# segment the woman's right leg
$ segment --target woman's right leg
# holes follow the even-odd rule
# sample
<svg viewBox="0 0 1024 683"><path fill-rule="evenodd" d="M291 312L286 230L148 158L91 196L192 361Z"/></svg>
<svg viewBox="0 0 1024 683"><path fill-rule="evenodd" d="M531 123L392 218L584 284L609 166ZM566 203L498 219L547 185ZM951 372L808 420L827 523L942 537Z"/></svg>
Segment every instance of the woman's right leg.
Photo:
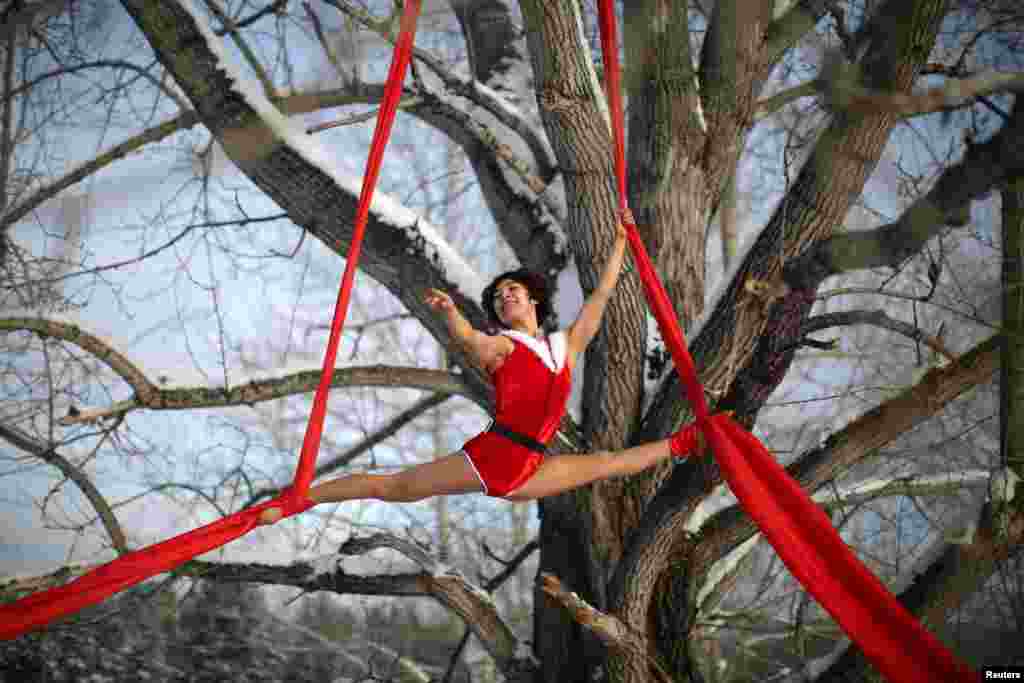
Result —
<svg viewBox="0 0 1024 683"><path fill-rule="evenodd" d="M353 500L373 499L391 502L412 502L435 496L483 492L483 487L474 470L464 455L459 452L391 474L354 474L327 481L310 488L308 497L315 504ZM280 517L280 508L269 508L261 514L260 521L265 524L276 522Z"/></svg>

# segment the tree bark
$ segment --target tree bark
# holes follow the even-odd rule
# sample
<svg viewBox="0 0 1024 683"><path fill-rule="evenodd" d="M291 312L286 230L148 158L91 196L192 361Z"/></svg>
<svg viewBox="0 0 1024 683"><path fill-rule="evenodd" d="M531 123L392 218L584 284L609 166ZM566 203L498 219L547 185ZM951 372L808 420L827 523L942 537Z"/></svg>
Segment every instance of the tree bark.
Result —
<svg viewBox="0 0 1024 683"><path fill-rule="evenodd" d="M203 123L220 142L225 152L260 189L287 211L291 219L342 256L350 246L357 196L338 186L334 180L282 140L237 91L190 15L177 4L146 0L125 0L123 4L148 39L158 58L193 103ZM485 318L477 303L455 288L442 267L416 233L415 219L408 225L395 225L383 217L371 213L360 263L361 269L387 288L446 346L467 370L464 377L482 397L488 393L489 382L451 341L445 324L424 305L421 292L430 287L449 289L458 305L472 324L483 327Z"/></svg>
<svg viewBox="0 0 1024 683"><path fill-rule="evenodd" d="M766 396L787 373L793 355L779 352L793 348L794 339L810 309L814 293L800 288L766 301L749 292L746 282L777 282L785 265L838 228L875 167L897 120L892 114L854 115L837 112L774 214L756 238L738 271L690 346L705 388L725 394L738 374L744 379L719 406L724 409L732 408L739 391ZM899 91L909 90L919 69L926 61L947 5L944 0L888 1L881 9L887 28L869 41L863 66L869 80ZM681 420L684 410L681 386L674 373L664 382L648 414L639 440L650 440L662 435ZM768 372L753 373L754 358L773 357ZM737 412L738 417L749 421L753 415Z"/></svg>
<svg viewBox="0 0 1024 683"><path fill-rule="evenodd" d="M585 294L593 289L612 243L617 212L609 118L606 101L583 37L579 3L530 0L521 3L542 118L563 175L568 211L567 229L570 251L577 265ZM645 307L636 276L625 272L606 311L604 330L615 330L615 334L599 333L586 352L583 429L592 450L616 449L624 445L629 428L635 422L641 402L643 345L646 330ZM617 513L598 502L600 486L541 501L541 571L558 576L563 583L599 609L603 609L605 578L621 549L622 537ZM549 606L542 594L535 592L535 646L542 662L543 680L562 683L588 680L594 667L601 665L601 648L560 610Z"/></svg>

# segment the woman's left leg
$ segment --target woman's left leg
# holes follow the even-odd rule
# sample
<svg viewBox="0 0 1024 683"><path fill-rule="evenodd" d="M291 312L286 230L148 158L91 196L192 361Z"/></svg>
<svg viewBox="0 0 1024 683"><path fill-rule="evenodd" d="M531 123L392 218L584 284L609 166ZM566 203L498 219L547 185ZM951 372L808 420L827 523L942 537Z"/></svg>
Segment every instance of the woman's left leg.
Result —
<svg viewBox="0 0 1024 683"><path fill-rule="evenodd" d="M601 452L583 455L556 455L546 457L536 473L523 485L506 495L506 499L519 501L531 500L561 493L603 479L626 476L638 473L673 455L670 446L670 440L664 439L617 452Z"/></svg>

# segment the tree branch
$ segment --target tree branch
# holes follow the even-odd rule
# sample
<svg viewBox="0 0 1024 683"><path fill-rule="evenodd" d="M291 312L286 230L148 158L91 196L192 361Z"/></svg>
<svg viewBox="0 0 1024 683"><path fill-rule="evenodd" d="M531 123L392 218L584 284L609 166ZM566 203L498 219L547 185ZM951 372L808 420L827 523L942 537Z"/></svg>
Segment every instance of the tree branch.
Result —
<svg viewBox="0 0 1024 683"><path fill-rule="evenodd" d="M854 68L848 64L844 69L837 68L823 73L822 77L813 82L831 108L864 114L885 112L901 118L910 118L926 114L962 107L970 104L976 98L1000 92L1019 92L1024 90L1024 73L1005 73L989 70L961 78L949 78L940 86L915 93L874 90L862 85Z"/></svg>
<svg viewBox="0 0 1024 683"><path fill-rule="evenodd" d="M818 315L807 319L802 326L800 333L801 337L826 329L834 327L844 327L854 325L870 325L898 333L914 341L923 343L934 351L950 361L955 360L955 356L939 337L927 334L921 329L903 321L888 316L882 309L871 311L862 310L838 312Z"/></svg>
<svg viewBox="0 0 1024 683"><path fill-rule="evenodd" d="M1002 563L1020 553L1024 545L1024 512L1019 508L1012 511L1005 527L994 522L991 506L987 504L981 512L972 536L967 542L947 545L945 549L931 564L899 597L902 604L925 624L933 628L941 628L950 613L986 584ZM859 648L852 647L816 680L826 683L839 683L852 680L862 680L863 672L873 671L872 665L867 662Z"/></svg>
<svg viewBox="0 0 1024 683"><path fill-rule="evenodd" d="M110 506L89 477L80 469L58 453L55 447L45 445L11 426L0 423L0 437L15 447L37 457L56 468L79 488L95 510L110 538L114 548L120 555L129 550L124 532Z"/></svg>
<svg viewBox="0 0 1024 683"><path fill-rule="evenodd" d="M562 606L573 620L599 637L607 646L625 655L637 657L647 662L653 670L657 679L665 683L673 683L673 680L659 663L647 653L645 648L646 638L635 632L624 623L615 617L597 610L574 592L567 591L556 576L544 572L541 576L542 590L547 596Z"/></svg>
<svg viewBox="0 0 1024 683"><path fill-rule="evenodd" d="M504 96L481 82L454 72L426 51L416 49L413 56L429 68L440 80L446 91L435 92L421 81L417 93L423 99L422 106L411 107L409 111L448 136L463 149L481 184L481 189L493 215L498 216L498 229L523 265L541 272L552 273L563 269L566 256L552 227L560 224L567 218L562 195L548 189L558 170L554 154L542 130ZM384 26L362 9L344 0L329 0L330 4L362 25L390 40L390 26ZM529 159L518 153L505 140L505 129L525 145ZM457 105L452 96L464 99L469 106Z"/></svg>
<svg viewBox="0 0 1024 683"><path fill-rule="evenodd" d="M890 497L948 496L967 488L988 488L991 474L987 469L961 472L879 479L861 482L854 485L837 489L830 487L820 489L811 497L826 510L836 510ZM745 568L744 560L749 556L761 534L755 533L711 566L702 585L696 602L701 613L713 608L733 585Z"/></svg>
<svg viewBox="0 0 1024 683"><path fill-rule="evenodd" d="M896 265L918 252L928 240L935 236L947 225L964 226L970 219L970 207L972 202L1003 186L1012 178L1024 175L1024 103L1018 98L1007 124L987 142L968 146L963 160L944 170L931 190L916 202L895 222L873 230L842 233L818 243L787 263L781 276L793 288L816 288L826 277L854 270Z"/></svg>
<svg viewBox="0 0 1024 683"><path fill-rule="evenodd" d="M797 0L780 16L774 17L767 30L768 56L771 64L775 64L789 50L796 45L802 37L811 32L828 11L831 3L826 0Z"/></svg>
<svg viewBox="0 0 1024 683"><path fill-rule="evenodd" d="M74 344L103 363L132 387L140 401L149 402L159 393L160 389L148 379L142 369L133 363L107 342L75 325L42 318L29 318L0 318L0 332L32 332L43 337L57 339Z"/></svg>
<svg viewBox="0 0 1024 683"><path fill-rule="evenodd" d="M323 590L342 595L375 595L432 597L460 616L474 633L505 675L510 680L524 683L536 673L537 664L501 618L494 603L487 594L456 571L435 560L430 554L408 541L386 534L378 534L371 537L350 539L339 550L340 555L362 555L382 548L396 551L419 565L422 571L410 573L358 576L346 573L338 561L332 567L314 566L304 563L297 563L287 567L256 564L229 564L195 561L185 564L178 573L216 581L262 583L296 587L311 592Z"/></svg>
<svg viewBox="0 0 1024 683"><path fill-rule="evenodd" d="M504 97L480 81L455 73L428 52L417 48L413 53L414 58L427 66L442 82L450 93L463 97L486 111L525 142L538 166L536 173L545 185L553 178L557 170L557 164L551 146L538 128ZM363 9L346 0L324 0L352 19L390 41L389 27L376 20Z"/></svg>
<svg viewBox="0 0 1024 683"><path fill-rule="evenodd" d="M924 375L918 383L852 421L843 429L830 435L822 445L799 456L786 470L804 489L813 493L858 463L870 457L893 440L931 418L964 392L990 379L998 366L999 356L999 336L993 336L945 367L933 368ZM702 573L733 548L747 540L757 528L737 505L714 514L702 527L699 546L694 554L694 571Z"/></svg>
<svg viewBox="0 0 1024 683"><path fill-rule="evenodd" d="M173 410L250 405L287 396L313 392L319 382L323 370L314 369L292 373L285 376L241 382L232 387L194 387L162 388L148 378L143 371L106 342L76 326L40 318L0 318L0 332L31 331L40 335L73 343L100 360L131 386L135 393L134 397L103 408L76 411L61 419L60 423L65 426L115 417L138 409ZM331 384L332 388L358 386L408 388L418 388L447 396L457 394L473 400L486 409L489 404L476 396L462 374L419 368L375 365L334 369Z"/></svg>
<svg viewBox="0 0 1024 683"><path fill-rule="evenodd" d="M867 116L835 116L816 142L813 152L764 228L759 232L713 310L709 312L690 346L703 386L726 394L718 407L735 410L738 416L747 420L746 407L754 411L785 376L792 358L777 352L781 348L792 349L797 334L814 301L813 291L795 288L772 307L766 307L746 290L748 280L774 282L783 268L818 241L827 239L841 222L879 160L897 118L884 113ZM864 65L872 83L887 83L890 89L908 90L928 55L922 46L931 46L947 8L942 0L885 0L877 12L884 29L868 37ZM635 439L642 442L664 437L684 419L686 408L679 378L673 370L661 383Z"/></svg>

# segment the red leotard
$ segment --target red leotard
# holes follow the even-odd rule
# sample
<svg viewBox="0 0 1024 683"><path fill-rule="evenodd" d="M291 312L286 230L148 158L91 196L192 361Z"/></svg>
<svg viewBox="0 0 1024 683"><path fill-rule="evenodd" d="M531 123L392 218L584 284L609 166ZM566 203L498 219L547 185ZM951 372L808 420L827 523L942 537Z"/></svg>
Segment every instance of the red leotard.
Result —
<svg viewBox="0 0 1024 683"><path fill-rule="evenodd" d="M571 375L567 365L566 335L563 331L551 335L546 343L514 330L507 330L500 333L513 340L514 350L491 376L496 389L496 409L495 422L515 432L545 443L552 437L566 411L566 405L571 389ZM488 430L466 442L463 450L489 496L502 497L522 486L538 470L544 455Z"/></svg>

